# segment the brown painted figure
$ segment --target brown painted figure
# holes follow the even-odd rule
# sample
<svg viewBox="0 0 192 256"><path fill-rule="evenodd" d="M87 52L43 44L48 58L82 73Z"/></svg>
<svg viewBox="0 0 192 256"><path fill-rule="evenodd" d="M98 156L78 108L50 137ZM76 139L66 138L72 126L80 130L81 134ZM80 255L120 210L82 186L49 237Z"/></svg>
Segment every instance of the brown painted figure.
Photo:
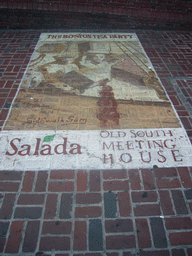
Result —
<svg viewBox="0 0 192 256"><path fill-rule="evenodd" d="M99 85L102 87L99 93L101 97L98 101L97 104L99 106L99 110L97 116L97 117L100 121L100 127L104 127L115 128L119 125L119 120L120 116L118 112L117 105L118 105L114 97L113 89L111 86L107 85L108 79L105 79L100 81Z"/></svg>

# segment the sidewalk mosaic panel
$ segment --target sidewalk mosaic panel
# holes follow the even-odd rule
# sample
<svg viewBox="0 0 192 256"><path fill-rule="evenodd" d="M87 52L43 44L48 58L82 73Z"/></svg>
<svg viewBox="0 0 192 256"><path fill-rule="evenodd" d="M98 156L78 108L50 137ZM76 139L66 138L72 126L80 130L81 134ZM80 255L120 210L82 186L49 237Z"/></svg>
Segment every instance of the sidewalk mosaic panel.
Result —
<svg viewBox="0 0 192 256"><path fill-rule="evenodd" d="M38 170L47 168L54 169L66 168L71 169L143 168L179 166L192 166L192 148L178 117L165 92L150 61L146 55L135 33L122 33L118 34L112 33L103 34L95 33L42 33L24 76L1 134L1 142L0 165L0 169L17 170Z"/></svg>

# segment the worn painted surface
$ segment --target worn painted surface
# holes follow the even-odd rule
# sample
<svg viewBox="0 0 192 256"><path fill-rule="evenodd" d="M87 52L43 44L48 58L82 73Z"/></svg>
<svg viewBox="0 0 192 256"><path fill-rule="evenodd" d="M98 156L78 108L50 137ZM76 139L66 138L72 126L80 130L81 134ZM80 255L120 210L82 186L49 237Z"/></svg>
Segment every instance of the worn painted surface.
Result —
<svg viewBox="0 0 192 256"><path fill-rule="evenodd" d="M190 143L170 102L158 78L135 33L119 34L69 33L71 34L57 33L52 34L42 33L31 60L23 78L21 85L1 135L1 143L6 146L0 151L1 169L43 169L48 168L59 169L63 166L68 169L81 168L88 169L148 168L157 167L184 166L192 164L192 151Z"/></svg>

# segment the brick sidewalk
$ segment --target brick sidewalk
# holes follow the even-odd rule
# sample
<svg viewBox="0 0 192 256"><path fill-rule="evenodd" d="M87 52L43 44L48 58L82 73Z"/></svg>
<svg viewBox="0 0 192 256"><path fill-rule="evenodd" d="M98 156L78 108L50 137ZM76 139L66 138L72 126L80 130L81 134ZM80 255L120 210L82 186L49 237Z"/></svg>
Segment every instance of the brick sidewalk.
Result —
<svg viewBox="0 0 192 256"><path fill-rule="evenodd" d="M81 255L108 255L113 256L120 255L161 256L192 255L192 169L188 167L175 168L132 170L92 170L88 171L80 170L38 171L40 172L27 171L19 172L0 171L0 249L1 255ZM188 32L136 31L143 46L173 103L190 139L192 139L192 125L191 121L192 108L191 91L192 79L192 33ZM2 126L29 60L39 38L40 31L28 30L15 31L1 30L0 83L0 93L1 101L0 126Z"/></svg>
<svg viewBox="0 0 192 256"><path fill-rule="evenodd" d="M2 204L0 213L1 223L1 251L5 250L3 255L15 253L21 255L35 255L31 252L41 256L40 252L44 255L142 255L192 255L192 223L190 211L192 211L192 184L190 168L169 168L171 169L137 170L110 170L102 171L96 170L87 172L82 170L76 171L69 170L29 172L0 172L1 181L0 186L2 192L1 196Z"/></svg>

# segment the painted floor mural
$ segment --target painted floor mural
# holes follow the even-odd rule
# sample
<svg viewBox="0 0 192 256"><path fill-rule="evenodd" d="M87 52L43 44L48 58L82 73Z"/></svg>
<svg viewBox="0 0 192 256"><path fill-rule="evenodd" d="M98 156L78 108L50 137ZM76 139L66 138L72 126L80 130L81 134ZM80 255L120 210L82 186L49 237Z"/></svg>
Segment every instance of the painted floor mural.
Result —
<svg viewBox="0 0 192 256"><path fill-rule="evenodd" d="M192 165L192 152L190 143L180 122L156 74L135 33L114 34L74 33L42 33L22 81L8 118L5 123L1 138L1 142L6 145L0 155L1 161L1 169L21 169L26 168L39 169L47 167L56 169L63 168L82 168L86 169L95 168L142 168L150 167Z"/></svg>
<svg viewBox="0 0 192 256"><path fill-rule="evenodd" d="M4 127L5 130L48 130L52 129L59 130L87 130L108 129L153 128L180 127L180 124L153 69L138 40L134 34L117 35L113 34L109 35L97 35L84 34L79 37L75 34L65 35L59 34L55 35L47 34L42 34L24 78L22 82L20 90L13 105L11 113Z"/></svg>

